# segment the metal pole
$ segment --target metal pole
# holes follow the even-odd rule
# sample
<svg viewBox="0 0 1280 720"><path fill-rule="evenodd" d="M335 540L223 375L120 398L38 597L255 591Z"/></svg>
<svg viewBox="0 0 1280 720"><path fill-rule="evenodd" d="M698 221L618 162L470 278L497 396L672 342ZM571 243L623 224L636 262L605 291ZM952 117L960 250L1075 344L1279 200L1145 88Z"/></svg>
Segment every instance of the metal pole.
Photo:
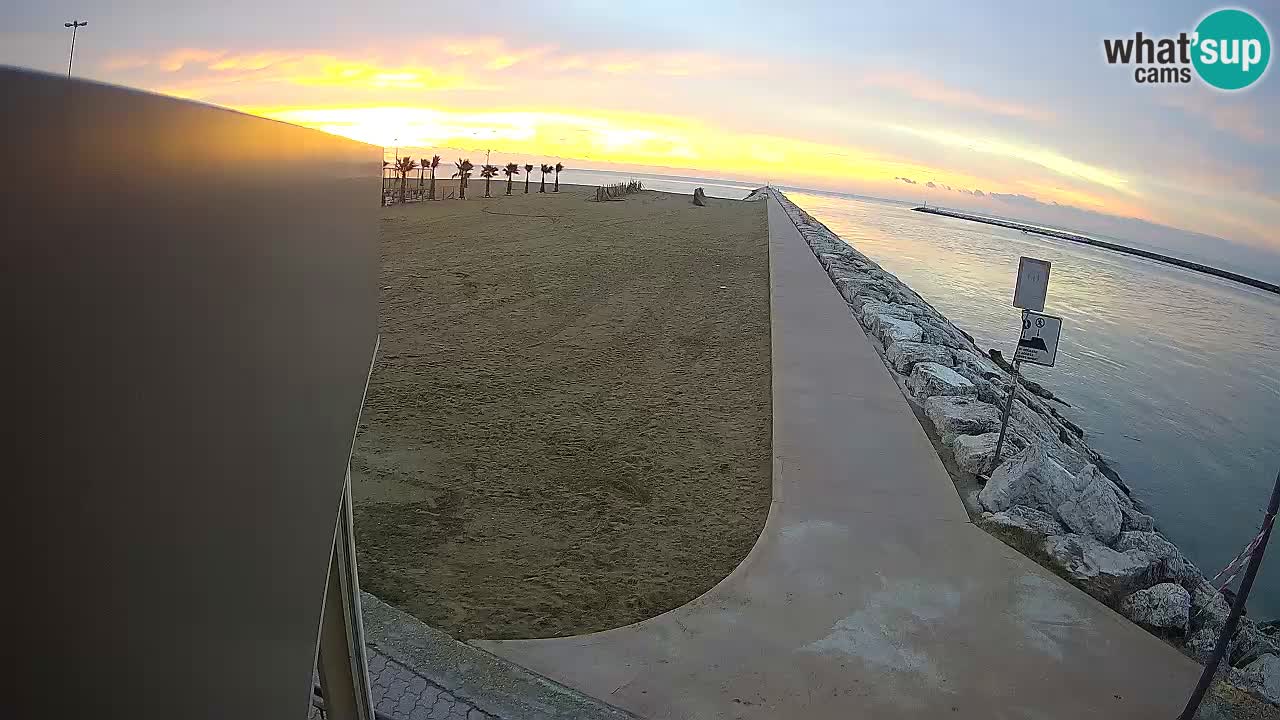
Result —
<svg viewBox="0 0 1280 720"><path fill-rule="evenodd" d="M1278 473L1263 524L1262 534L1257 547L1251 554L1248 565L1225 626L1219 637L1210 661L1206 664L1199 681L1179 720L1193 720L1203 698L1212 682L1217 669L1235 633L1264 554L1278 510L1280 510L1280 473Z"/></svg>
<svg viewBox="0 0 1280 720"><path fill-rule="evenodd" d="M998 466L1010 416L1018 385L1018 379L1020 363L1015 349L1010 390L1002 417L1001 427L993 460L989 472L994 472ZM1019 332L1027 328L1027 312L1024 308L1022 315L1022 327Z"/></svg>
<svg viewBox="0 0 1280 720"><path fill-rule="evenodd" d="M71 77L72 67L74 56L75 43L78 27L87 26L87 21L80 21L76 20L68 23L64 23L64 27L70 27L73 31L73 35L71 43L70 54L67 75L69 80Z"/></svg>
<svg viewBox="0 0 1280 720"><path fill-rule="evenodd" d="M1012 366L1013 370L1010 390L1003 413L1000 431L993 461L991 467L990 472L994 472L1000 462L1001 452L1005 437L1013 403L1018 385L1018 381L1020 361L1015 359Z"/></svg>

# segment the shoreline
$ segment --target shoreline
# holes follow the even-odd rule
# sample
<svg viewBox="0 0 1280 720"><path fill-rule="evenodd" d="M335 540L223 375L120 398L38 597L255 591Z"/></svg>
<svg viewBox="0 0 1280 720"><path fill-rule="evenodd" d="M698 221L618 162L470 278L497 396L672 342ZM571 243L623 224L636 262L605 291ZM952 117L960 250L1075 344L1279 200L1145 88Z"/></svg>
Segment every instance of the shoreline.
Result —
<svg viewBox="0 0 1280 720"><path fill-rule="evenodd" d="M912 208L914 211L1014 229L1028 233L1092 246L1123 254L1139 257L1236 282L1273 293L1280 294L1280 285L1275 284L1229 271L1180 258L1100 240L1081 235L973 214L938 208L921 207Z"/></svg>
<svg viewBox="0 0 1280 720"><path fill-rule="evenodd" d="M1159 532L1156 521L1131 499L1121 479L1087 443L1083 431L1049 404L1052 393L1017 392L1001 464L991 469L1000 417L1011 385L1007 369L903 282L851 246L775 188L752 192L774 192L858 321L933 442L973 523L1202 664L1207 660L1231 610L1225 597L1183 553ZM1269 634L1245 616L1224 660L1225 680L1266 702L1280 704L1273 667L1280 666L1280 637Z"/></svg>

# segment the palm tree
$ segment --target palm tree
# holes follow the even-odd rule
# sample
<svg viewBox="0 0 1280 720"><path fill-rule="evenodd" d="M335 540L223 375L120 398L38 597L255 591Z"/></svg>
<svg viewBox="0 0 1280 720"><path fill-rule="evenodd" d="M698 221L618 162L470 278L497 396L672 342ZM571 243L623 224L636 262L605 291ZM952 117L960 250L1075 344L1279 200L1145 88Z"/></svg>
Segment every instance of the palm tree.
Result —
<svg viewBox="0 0 1280 720"><path fill-rule="evenodd" d="M534 166L531 164L524 164L524 170L526 174L525 187L525 194L529 194L529 182Z"/></svg>
<svg viewBox="0 0 1280 720"><path fill-rule="evenodd" d="M520 166L515 163L509 163L503 168L502 172L507 176L508 180L507 184L506 195L510 196L512 193L513 176L520 173Z"/></svg>
<svg viewBox="0 0 1280 720"><path fill-rule="evenodd" d="M546 164L541 164L541 172L540 193L545 193L545 175L554 170L553 166Z"/></svg>
<svg viewBox="0 0 1280 720"><path fill-rule="evenodd" d="M558 162L554 167L555 175L555 179L554 188L553 192L558 192L558 184L559 186L558 177L559 173L564 169L564 165Z"/></svg>
<svg viewBox="0 0 1280 720"><path fill-rule="evenodd" d="M417 163L411 158L406 156L398 159L396 163L396 171L400 176L399 201L402 205L405 201L405 187L408 174L413 170L417 168Z"/></svg>
<svg viewBox="0 0 1280 720"><path fill-rule="evenodd" d="M418 162L419 177L418 188L419 198L423 189L424 171L429 162L426 158L420 158Z"/></svg>
<svg viewBox="0 0 1280 720"><path fill-rule="evenodd" d="M457 170L453 176L459 178L459 199L465 200L465 191L470 173L474 166L468 159L460 159L455 163Z"/></svg>
<svg viewBox="0 0 1280 720"><path fill-rule="evenodd" d="M385 159L382 164L383 165L382 178L382 189L384 197L383 202L385 206L386 184L386 170L389 164Z"/></svg>
<svg viewBox="0 0 1280 720"><path fill-rule="evenodd" d="M497 166L488 164L483 165L480 173L485 179L485 198L491 197L490 192L490 185L491 179L499 173L499 169Z"/></svg>
<svg viewBox="0 0 1280 720"><path fill-rule="evenodd" d="M439 155L433 155L430 162L430 181L429 194L431 199L435 200L435 194L434 190L435 186L435 182L436 168L440 165L441 159Z"/></svg>

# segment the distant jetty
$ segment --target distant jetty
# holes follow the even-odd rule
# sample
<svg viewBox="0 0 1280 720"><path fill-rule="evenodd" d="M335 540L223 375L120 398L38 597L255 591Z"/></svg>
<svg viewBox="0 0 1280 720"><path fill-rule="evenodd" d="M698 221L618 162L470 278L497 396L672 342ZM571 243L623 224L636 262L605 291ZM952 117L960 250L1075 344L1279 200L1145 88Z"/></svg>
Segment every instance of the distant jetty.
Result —
<svg viewBox="0 0 1280 720"><path fill-rule="evenodd" d="M1274 284L1228 271L1179 258L1099 240L1075 234L1025 224L943 209L924 207L912 208L916 211L1005 227L1031 233L1089 245L1117 252L1141 257L1230 280L1274 293L1280 294L1280 285Z"/></svg>

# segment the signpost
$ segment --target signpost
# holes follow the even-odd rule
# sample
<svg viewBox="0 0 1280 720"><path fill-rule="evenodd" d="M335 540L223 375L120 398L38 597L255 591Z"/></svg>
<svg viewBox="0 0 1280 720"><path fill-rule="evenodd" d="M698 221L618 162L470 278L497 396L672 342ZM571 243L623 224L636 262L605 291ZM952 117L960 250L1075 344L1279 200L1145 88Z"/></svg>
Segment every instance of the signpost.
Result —
<svg viewBox="0 0 1280 720"><path fill-rule="evenodd" d="M1014 306L1023 309L1021 334L1013 357L1011 385L1002 416L1001 426L991 467L992 472L998 467L1012 407L1017 391L1020 363L1025 362L1050 367L1054 366L1061 328L1062 319L1042 313L1047 293L1047 287L1051 266L1051 262L1021 256L1013 302Z"/></svg>

